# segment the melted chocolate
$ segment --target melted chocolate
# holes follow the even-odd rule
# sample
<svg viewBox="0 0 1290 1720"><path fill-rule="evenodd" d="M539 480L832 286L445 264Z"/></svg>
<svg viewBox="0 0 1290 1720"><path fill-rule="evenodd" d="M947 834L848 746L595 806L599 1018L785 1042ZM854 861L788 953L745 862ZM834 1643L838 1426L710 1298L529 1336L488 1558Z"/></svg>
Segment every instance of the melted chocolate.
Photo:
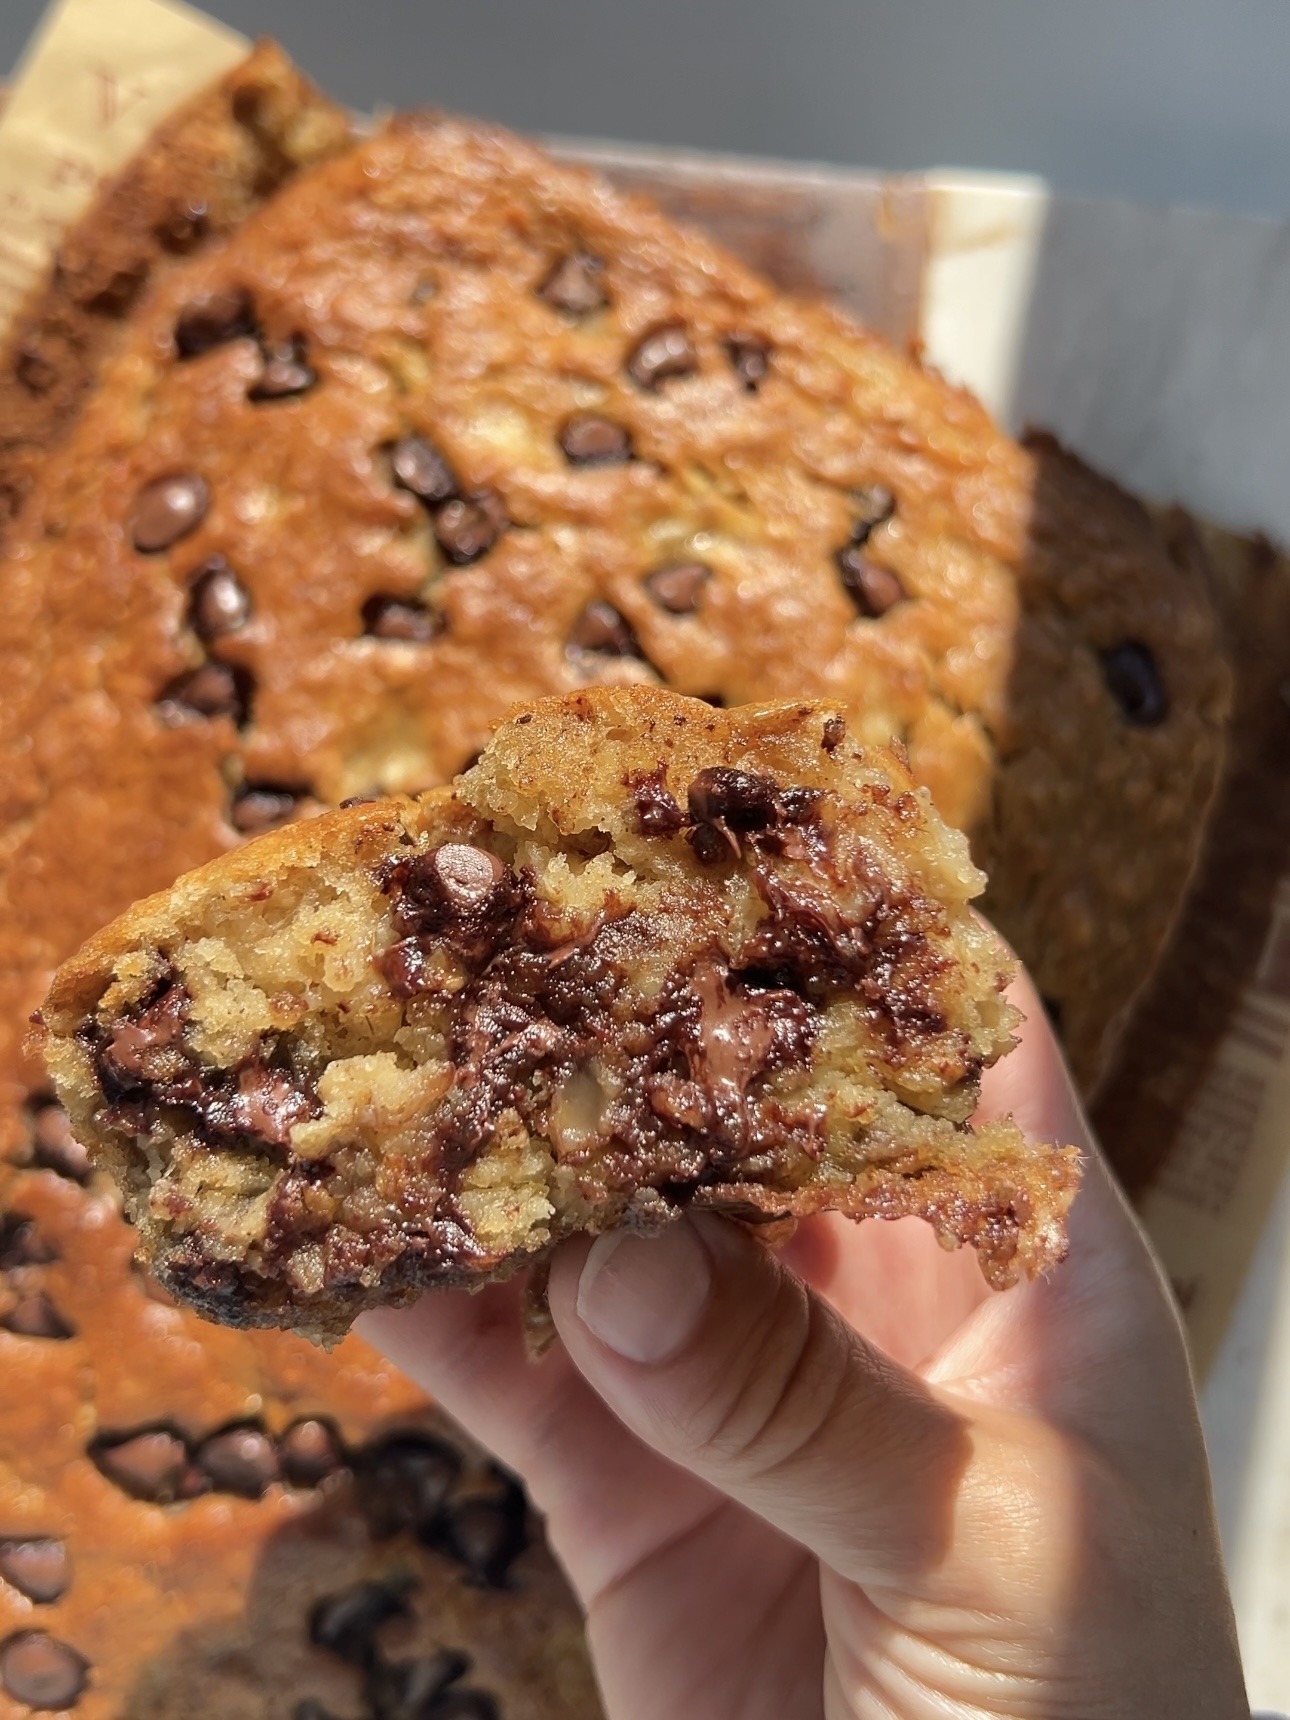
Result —
<svg viewBox="0 0 1290 1720"><path fill-rule="evenodd" d="M130 1132L149 1132L167 1107L179 1110L208 1145L248 1145L283 1156L293 1123L318 1114L318 1101L311 1082L276 1061L269 1047L231 1070L204 1069L185 1039L190 998L181 984L168 977L162 980L142 1006L105 1027L94 1025L80 1034L94 1052L101 1085L121 1127Z"/></svg>
<svg viewBox="0 0 1290 1720"><path fill-rule="evenodd" d="M685 828L687 820L678 803L666 786L666 766L661 762L652 773L628 779L625 785L631 795L635 808L637 829L643 836L672 837Z"/></svg>

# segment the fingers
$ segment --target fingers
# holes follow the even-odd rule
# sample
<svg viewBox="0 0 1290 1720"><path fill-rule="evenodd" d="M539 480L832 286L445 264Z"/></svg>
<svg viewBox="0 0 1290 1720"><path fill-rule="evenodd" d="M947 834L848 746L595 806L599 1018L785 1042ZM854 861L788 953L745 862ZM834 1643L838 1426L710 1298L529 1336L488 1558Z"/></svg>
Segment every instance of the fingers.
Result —
<svg viewBox="0 0 1290 1720"><path fill-rule="evenodd" d="M991 1293L970 1247L949 1253L941 1247L931 1226L919 1218L857 1223L835 1212L803 1220L791 1242L780 1253L780 1258L835 1309L848 1324L895 1362L915 1369L929 1359Z"/></svg>
<svg viewBox="0 0 1290 1720"><path fill-rule="evenodd" d="M954 1497L971 1449L966 1426L934 1393L874 1349L756 1242L718 1218L683 1220L653 1239L620 1232L567 1246L552 1265L551 1308L569 1357L609 1408L655 1452L745 1506L857 1582L896 1582L944 1558L949 1542Z"/></svg>
<svg viewBox="0 0 1290 1720"><path fill-rule="evenodd" d="M713 1509L711 1494L696 1483L678 1487L659 1459L629 1434L582 1379L558 1345L536 1364L525 1353L520 1320L518 1283L489 1286L474 1296L463 1292L429 1294L410 1308L373 1311L357 1322L360 1335L385 1355L504 1463L522 1475L536 1504L547 1516L551 1539L584 1605L650 1554L655 1546L679 1535ZM641 1498L652 1501L648 1512L637 1509Z"/></svg>

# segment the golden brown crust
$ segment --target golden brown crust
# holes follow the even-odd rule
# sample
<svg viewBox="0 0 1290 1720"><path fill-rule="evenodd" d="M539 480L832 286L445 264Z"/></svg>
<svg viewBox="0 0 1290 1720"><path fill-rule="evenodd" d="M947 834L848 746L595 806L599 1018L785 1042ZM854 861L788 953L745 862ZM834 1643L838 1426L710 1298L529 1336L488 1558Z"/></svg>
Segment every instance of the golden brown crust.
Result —
<svg viewBox="0 0 1290 1720"><path fill-rule="evenodd" d="M131 309L148 284L176 262L226 235L293 173L343 146L350 136L347 118L300 74L275 44L263 43L216 85L202 92L159 128L150 141L96 197L89 214L63 238L49 274L18 314L0 359L0 529L16 516L46 454L74 419L102 363L122 337Z"/></svg>
<svg viewBox="0 0 1290 1720"><path fill-rule="evenodd" d="M668 1224L692 1201L745 1218L791 1219L818 1211L929 1218L944 1244L973 1243L988 1280L1000 1289L1059 1262L1078 1172L1075 1152L1028 1144L1010 1122L971 1127L981 1071L1011 1045L1007 953L966 905L984 881L895 754L854 742L839 706L804 702L721 711L655 687L587 689L513 714L453 793L355 806L263 836L128 911L60 969L41 1013L39 1039L78 1136L121 1186L151 1268L180 1298L222 1323L284 1325L331 1344L363 1308L512 1274L573 1232Z"/></svg>

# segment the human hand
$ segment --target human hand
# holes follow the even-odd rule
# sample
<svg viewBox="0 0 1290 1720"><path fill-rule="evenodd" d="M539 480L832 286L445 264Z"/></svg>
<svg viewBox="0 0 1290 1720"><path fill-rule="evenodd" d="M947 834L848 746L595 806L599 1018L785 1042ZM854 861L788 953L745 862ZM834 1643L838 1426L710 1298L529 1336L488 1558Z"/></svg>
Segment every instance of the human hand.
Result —
<svg viewBox="0 0 1290 1720"><path fill-rule="evenodd" d="M411 1309L367 1315L361 1330L525 1480L587 1613L589 1639L610 1720L943 1720L949 1713L984 1720L1244 1720L1248 1715L1183 1335L1156 1263L1098 1156L1034 991L1022 980L1013 997L1028 1018L1018 1050L987 1075L982 1113L1012 1113L1030 1137L1080 1144L1088 1161L1072 1216L1070 1259L1047 1280L997 1296L986 1289L970 1254L944 1254L922 1222L810 1221L779 1257L724 1220L700 1216L649 1240L618 1233L564 1245L552 1264L549 1301L562 1342L536 1366L524 1356L515 1287L428 1297Z"/></svg>

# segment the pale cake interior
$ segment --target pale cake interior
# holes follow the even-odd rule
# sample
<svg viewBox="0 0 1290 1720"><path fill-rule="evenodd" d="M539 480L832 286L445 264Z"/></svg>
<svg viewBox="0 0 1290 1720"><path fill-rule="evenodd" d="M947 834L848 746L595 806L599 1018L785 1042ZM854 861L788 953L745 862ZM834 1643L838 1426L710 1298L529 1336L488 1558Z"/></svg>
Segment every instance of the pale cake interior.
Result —
<svg viewBox="0 0 1290 1720"><path fill-rule="evenodd" d="M725 712L655 689L617 688L548 701L510 721L453 793L361 805L264 837L139 907L65 969L47 1007L48 1059L79 1131L122 1182L161 1281L215 1318L337 1336L362 1306L516 1270L566 1234L622 1223L657 1227L691 1203L764 1220L832 1207L861 1216L923 1212L947 1242L973 1241L989 1280L1002 1286L1061 1257L1061 1216L1075 1183L1072 1155L1029 1145L1009 1120L970 1127L982 1070L1010 1047L1016 1016L1003 995L1012 968L1003 946L967 905L982 885L963 838L942 824L895 755L851 743L839 713L808 704Z"/></svg>

